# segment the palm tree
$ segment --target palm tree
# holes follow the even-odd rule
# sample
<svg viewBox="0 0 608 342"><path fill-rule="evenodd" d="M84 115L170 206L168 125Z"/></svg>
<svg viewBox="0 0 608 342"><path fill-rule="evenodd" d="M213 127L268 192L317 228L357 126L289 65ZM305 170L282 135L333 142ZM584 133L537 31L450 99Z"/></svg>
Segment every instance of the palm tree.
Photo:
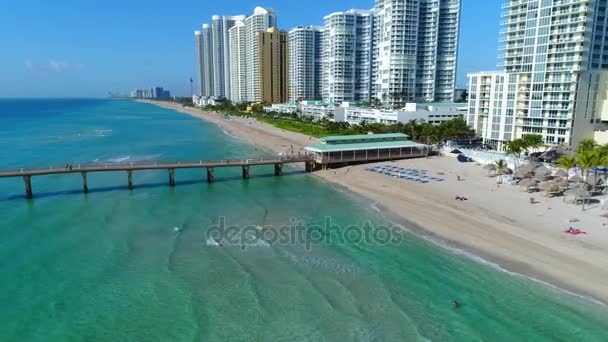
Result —
<svg viewBox="0 0 608 342"><path fill-rule="evenodd" d="M572 156L564 155L557 160L556 166L564 169L568 171L573 168L577 165L577 161L576 157Z"/></svg>
<svg viewBox="0 0 608 342"><path fill-rule="evenodd" d="M495 165L498 175L500 175L504 174L508 167L507 168L507 163L502 159L501 159L497 161L496 160Z"/></svg>
<svg viewBox="0 0 608 342"><path fill-rule="evenodd" d="M582 152L586 152L591 151L595 148L597 147L597 143L592 139L582 139L578 144L577 150L576 151L577 153Z"/></svg>
<svg viewBox="0 0 608 342"><path fill-rule="evenodd" d="M506 149L507 155L511 155L514 157L515 163L515 168L517 169L521 155L521 154L524 150L521 140L512 140L514 141L510 141L507 143L507 147Z"/></svg>

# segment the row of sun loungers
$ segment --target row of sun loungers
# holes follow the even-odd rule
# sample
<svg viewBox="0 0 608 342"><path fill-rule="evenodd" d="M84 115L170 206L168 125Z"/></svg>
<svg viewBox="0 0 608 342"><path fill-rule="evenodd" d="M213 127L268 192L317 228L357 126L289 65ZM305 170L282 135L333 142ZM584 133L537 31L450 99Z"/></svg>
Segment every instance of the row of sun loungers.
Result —
<svg viewBox="0 0 608 342"><path fill-rule="evenodd" d="M386 165L365 169L368 171L381 174L414 182L422 184L425 184L433 181L440 182L444 181L444 179L427 175L425 171L415 169L411 168L405 168L394 166Z"/></svg>

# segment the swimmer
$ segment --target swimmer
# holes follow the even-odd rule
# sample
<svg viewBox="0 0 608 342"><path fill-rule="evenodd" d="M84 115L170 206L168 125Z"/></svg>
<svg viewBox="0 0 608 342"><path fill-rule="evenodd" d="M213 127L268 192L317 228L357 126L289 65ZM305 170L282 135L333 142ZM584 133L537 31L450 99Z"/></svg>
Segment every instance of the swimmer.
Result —
<svg viewBox="0 0 608 342"><path fill-rule="evenodd" d="M453 308L459 308L460 304L458 301L453 301L452 304Z"/></svg>

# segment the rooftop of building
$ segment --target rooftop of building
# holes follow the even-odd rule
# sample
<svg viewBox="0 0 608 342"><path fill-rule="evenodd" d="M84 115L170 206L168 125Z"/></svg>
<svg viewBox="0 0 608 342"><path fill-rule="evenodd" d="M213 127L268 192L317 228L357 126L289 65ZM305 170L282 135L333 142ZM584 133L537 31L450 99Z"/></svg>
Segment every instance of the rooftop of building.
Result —
<svg viewBox="0 0 608 342"><path fill-rule="evenodd" d="M324 144L328 145L347 144L369 143L372 142L398 142L407 141L408 135L401 133L385 133L381 134L365 134L355 135L333 136L329 136L321 138L320 141Z"/></svg>
<svg viewBox="0 0 608 342"><path fill-rule="evenodd" d="M372 150L394 148L412 147L421 145L413 141L407 140L399 140L397 141L378 141L354 143L334 144L314 144L305 148L306 150L319 153L330 152L350 151L365 150Z"/></svg>

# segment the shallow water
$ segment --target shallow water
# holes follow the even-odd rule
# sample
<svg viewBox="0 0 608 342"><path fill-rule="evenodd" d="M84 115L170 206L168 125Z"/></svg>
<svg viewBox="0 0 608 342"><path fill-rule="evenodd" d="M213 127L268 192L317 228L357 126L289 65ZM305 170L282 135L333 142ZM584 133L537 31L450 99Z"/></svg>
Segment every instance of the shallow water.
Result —
<svg viewBox="0 0 608 342"><path fill-rule="evenodd" d="M135 190L126 189L127 173L89 174L89 195L82 194L80 175L33 177L34 201L24 200L22 179L0 179L0 275L0 340L41 341L90 340L257 341L604 341L608 339L608 315L605 307L511 275L410 234L376 228L380 225L390 225L377 210L301 172L272 178L272 168L252 169L252 180L240 180L238 170L217 172L218 183L205 184L203 170L176 171L177 187L170 189L166 172L135 172ZM0 100L0 164L2 168L112 162L203 160L262 156L266 153L229 136L215 126L192 117L150 105L124 101L94 100ZM248 228L233 236L217 229L223 217L225 224ZM375 240L359 242L359 235L378 231ZM455 298L463 304L457 311L450 306ZM394 242L381 243L388 231ZM302 236L289 242L295 231ZM365 227L368 220L375 228Z"/></svg>

